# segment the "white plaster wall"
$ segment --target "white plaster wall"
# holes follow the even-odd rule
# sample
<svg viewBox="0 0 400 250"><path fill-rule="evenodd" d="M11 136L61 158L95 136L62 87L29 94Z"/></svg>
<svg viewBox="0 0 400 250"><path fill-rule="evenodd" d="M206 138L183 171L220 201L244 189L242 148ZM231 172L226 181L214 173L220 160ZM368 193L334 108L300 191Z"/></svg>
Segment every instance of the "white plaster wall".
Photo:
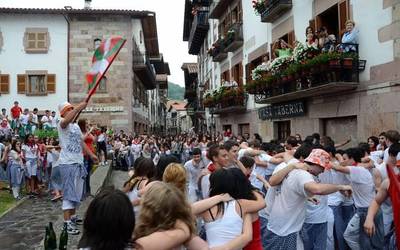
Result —
<svg viewBox="0 0 400 250"><path fill-rule="evenodd" d="M133 37L135 40L141 52L144 53L146 49L145 48L144 37L141 20L139 19L132 19L132 29Z"/></svg>
<svg viewBox="0 0 400 250"><path fill-rule="evenodd" d="M364 0L351 0L351 3L353 11L353 18L356 24L356 26L359 30L360 58L367 60L366 70L360 74L360 81L366 81L370 79L370 67L373 66L389 62L393 60L393 42L392 40L382 43L378 39L378 33L379 29L391 23L392 21L392 12L391 8L383 9L383 0L366 1Z"/></svg>
<svg viewBox="0 0 400 250"><path fill-rule="evenodd" d="M243 29L244 47L243 45L244 56L243 65L245 66L248 62L248 54L255 50L265 43L270 41L271 31L271 24L261 22L260 16L255 14L255 12L252 6L252 1L242 0L243 14Z"/></svg>
<svg viewBox="0 0 400 250"><path fill-rule="evenodd" d="M306 39L305 32L307 26L308 28L309 24L309 20L313 19L312 14L313 16L313 0L293 0L293 4L291 12L293 13L294 28L295 32L295 39L303 43L304 43Z"/></svg>
<svg viewBox="0 0 400 250"><path fill-rule="evenodd" d="M17 100L23 108L27 108L32 109L36 107L40 110L44 110L49 109L57 111L58 104L67 100L68 94L67 75L68 69L67 60L68 56L67 52L68 42L67 34L68 30L67 23L62 15L12 15L2 14L0 17L0 30L3 36L4 44L3 48L0 52L0 68L1 74L10 74L10 93L1 95L0 98L0 107L11 108L13 102ZM47 70L49 74L56 74L56 93L44 96L28 96L24 94L17 94L17 74L25 74L25 70ZM23 39L26 27L48 28L50 39L50 45L48 53L44 54L28 54L24 52Z"/></svg>

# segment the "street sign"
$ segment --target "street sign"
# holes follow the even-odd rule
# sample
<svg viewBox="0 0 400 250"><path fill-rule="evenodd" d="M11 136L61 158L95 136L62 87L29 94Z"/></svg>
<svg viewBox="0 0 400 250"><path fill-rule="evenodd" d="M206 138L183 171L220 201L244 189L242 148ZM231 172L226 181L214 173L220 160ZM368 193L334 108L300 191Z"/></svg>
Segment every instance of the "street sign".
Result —
<svg viewBox="0 0 400 250"><path fill-rule="evenodd" d="M300 116L304 116L305 114L304 102L302 101L295 101L297 102L293 102L277 104L272 105L261 108L258 111L259 119L263 120L272 119L288 118Z"/></svg>

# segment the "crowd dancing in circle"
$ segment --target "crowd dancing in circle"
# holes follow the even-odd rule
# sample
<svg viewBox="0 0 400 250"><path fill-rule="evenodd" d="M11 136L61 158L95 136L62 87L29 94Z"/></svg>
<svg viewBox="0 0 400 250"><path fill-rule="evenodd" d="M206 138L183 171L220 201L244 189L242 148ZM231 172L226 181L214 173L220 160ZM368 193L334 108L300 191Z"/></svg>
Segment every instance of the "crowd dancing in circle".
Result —
<svg viewBox="0 0 400 250"><path fill-rule="evenodd" d="M233 135L231 131L225 131L214 136L208 134L200 135L193 132L173 136L137 135L89 125L85 119L77 119L80 112L87 106L85 102L74 106L69 103L59 104L60 119L57 123L58 139L40 139L30 133L24 138L1 136L2 172L8 179L15 198L19 199L24 182L29 195L35 197L42 191L41 184L49 185L49 189L54 191L54 200L62 200L62 210L68 234L81 235L78 248L87 249L260 249L397 249L395 229L398 224L393 217L393 211L400 208L391 202L389 169L399 176L400 158L399 131L389 130L368 138L354 147L348 147L348 142L336 143L329 137L315 133L302 139L301 135L290 136L284 140L263 141L260 135ZM93 163L127 171L125 183L120 187L106 187L95 195L89 206L83 219L76 216L76 211L84 197L91 194L88 178ZM51 173L46 172L47 166L51 166ZM82 233L78 225L83 224Z"/></svg>

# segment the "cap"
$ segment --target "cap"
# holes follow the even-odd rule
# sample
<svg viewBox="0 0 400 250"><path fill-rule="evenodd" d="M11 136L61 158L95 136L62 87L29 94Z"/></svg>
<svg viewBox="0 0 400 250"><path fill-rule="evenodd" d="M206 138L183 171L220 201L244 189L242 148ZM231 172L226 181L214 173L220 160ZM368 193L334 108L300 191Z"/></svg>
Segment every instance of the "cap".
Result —
<svg viewBox="0 0 400 250"><path fill-rule="evenodd" d="M62 103L58 105L58 109L59 111L61 116L63 116L67 109L74 106L71 106L73 105L68 102L65 102L63 103Z"/></svg>
<svg viewBox="0 0 400 250"><path fill-rule="evenodd" d="M330 162L331 158L329 154L325 151L321 149L313 149L309 156L303 161L311 163L317 165L318 165L326 169L330 169L331 168L331 164Z"/></svg>

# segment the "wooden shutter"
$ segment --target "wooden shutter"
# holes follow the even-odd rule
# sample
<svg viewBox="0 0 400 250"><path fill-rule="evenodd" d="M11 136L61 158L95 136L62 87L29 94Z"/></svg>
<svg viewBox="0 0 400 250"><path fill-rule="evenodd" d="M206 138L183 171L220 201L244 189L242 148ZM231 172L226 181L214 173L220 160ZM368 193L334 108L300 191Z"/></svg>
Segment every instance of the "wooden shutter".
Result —
<svg viewBox="0 0 400 250"><path fill-rule="evenodd" d="M310 20L309 21L309 27L312 27L314 31L314 32L318 30L318 28L316 26L316 20L314 19Z"/></svg>
<svg viewBox="0 0 400 250"><path fill-rule="evenodd" d="M251 64L253 63L248 63L245 67L246 79L245 77L246 81L246 85L247 84L251 81Z"/></svg>
<svg viewBox="0 0 400 250"><path fill-rule="evenodd" d="M36 39L37 41L36 37L37 33L32 32L28 32L26 33L27 41L27 45L26 43L27 47L25 48L30 49L34 49L38 48L36 46Z"/></svg>
<svg viewBox="0 0 400 250"><path fill-rule="evenodd" d="M7 74L1 74L0 77L0 93L3 94L8 94L9 92L9 75Z"/></svg>
<svg viewBox="0 0 400 250"><path fill-rule="evenodd" d="M294 46L295 40L295 35L294 31L292 31L288 33L288 44L290 44L290 45Z"/></svg>
<svg viewBox="0 0 400 250"><path fill-rule="evenodd" d="M48 74L47 77L47 93L55 93L56 91L56 75L54 74Z"/></svg>
<svg viewBox="0 0 400 250"><path fill-rule="evenodd" d="M344 34L346 29L345 25L346 21L350 18L349 15L349 1L347 0L341 0L338 5L338 9L339 29L339 35L340 37Z"/></svg>
<svg viewBox="0 0 400 250"><path fill-rule="evenodd" d="M239 63L239 68L238 66L239 72L238 71L239 75L239 80L238 82L239 86L243 86L243 67L242 63Z"/></svg>
<svg viewBox="0 0 400 250"><path fill-rule="evenodd" d="M25 94L26 92L26 87L27 83L26 82L26 78L27 78L25 74L18 74L17 77L17 93L20 94Z"/></svg>

